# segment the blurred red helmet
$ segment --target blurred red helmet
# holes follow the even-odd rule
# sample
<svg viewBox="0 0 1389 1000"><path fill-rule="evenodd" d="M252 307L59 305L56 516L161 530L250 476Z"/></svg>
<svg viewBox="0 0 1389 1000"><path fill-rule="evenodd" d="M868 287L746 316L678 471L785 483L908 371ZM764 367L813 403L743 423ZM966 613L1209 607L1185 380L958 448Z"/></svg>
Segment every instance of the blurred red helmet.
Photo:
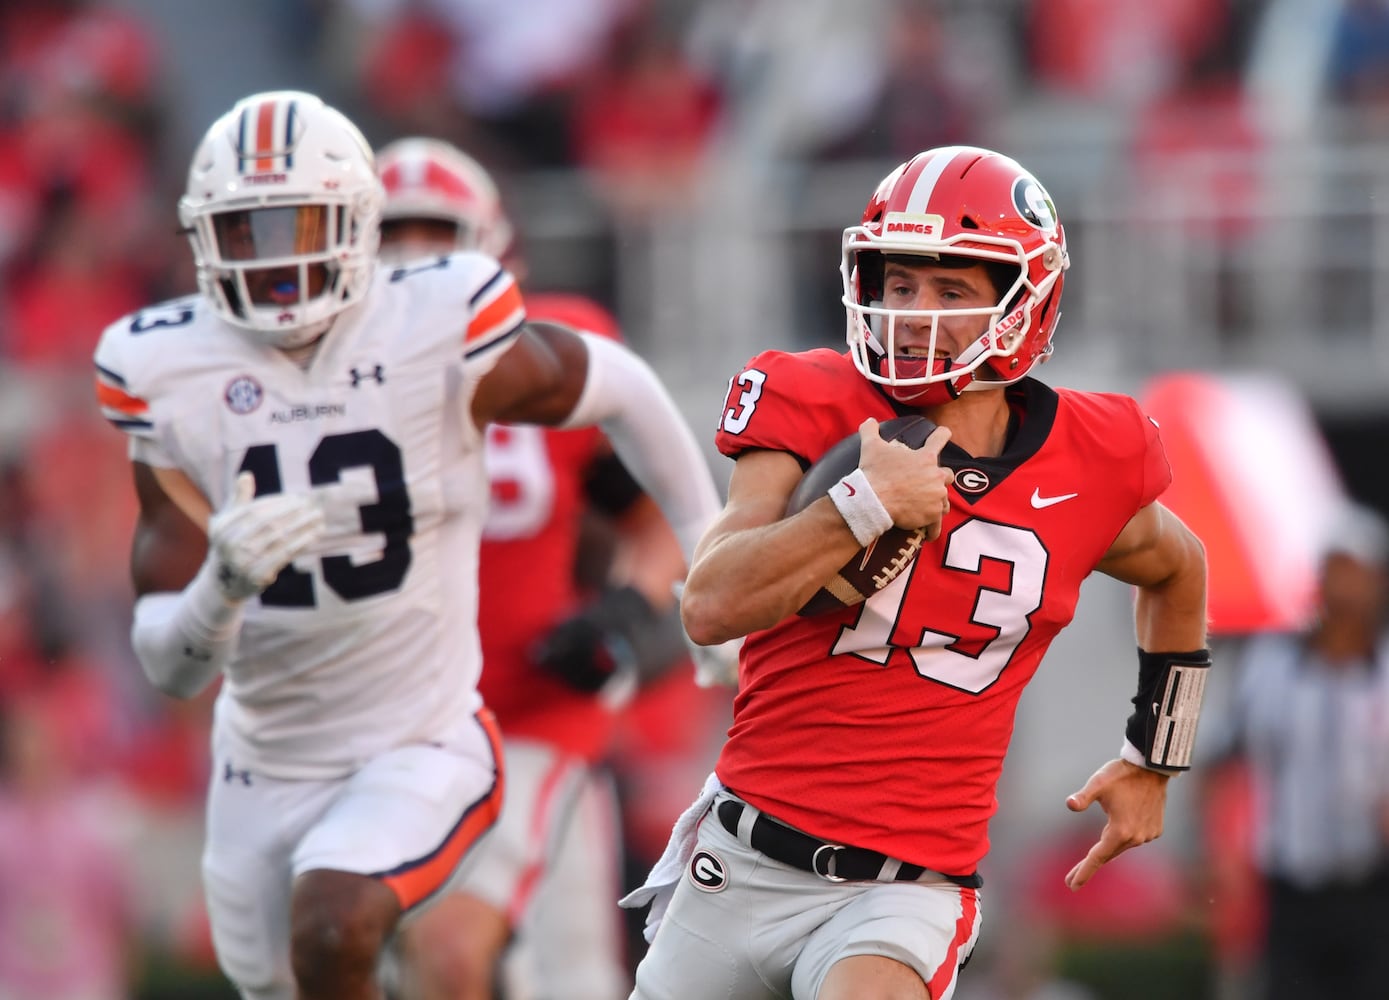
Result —
<svg viewBox="0 0 1389 1000"><path fill-rule="evenodd" d="M387 194L382 216L384 236L389 237L390 223L409 219L452 223L456 228L456 250L478 250L500 259L511 249L514 231L503 210L497 186L486 170L476 161L446 141L416 137L398 140L378 151L378 168Z"/></svg>
<svg viewBox="0 0 1389 1000"><path fill-rule="evenodd" d="M1049 194L1028 171L1011 158L983 148L956 146L926 150L896 168L877 186L858 224L843 231L841 271L849 348L858 370L900 402L915 406L930 406L949 401L968 388L994 388L1017 381L1050 354L1068 258L1064 234ZM920 255L933 260L979 261L988 265L1001 296L995 306L981 309L898 310L883 307L884 258L888 255ZM901 357L895 351L895 328L903 315L931 318L933 339L940 319L953 315L987 317L987 330L957 358Z"/></svg>

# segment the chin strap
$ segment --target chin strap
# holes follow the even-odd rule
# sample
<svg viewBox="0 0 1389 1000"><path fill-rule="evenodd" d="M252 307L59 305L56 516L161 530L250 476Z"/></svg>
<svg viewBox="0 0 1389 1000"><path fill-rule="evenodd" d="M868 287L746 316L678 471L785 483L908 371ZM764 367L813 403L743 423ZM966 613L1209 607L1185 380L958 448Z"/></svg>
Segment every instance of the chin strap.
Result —
<svg viewBox="0 0 1389 1000"><path fill-rule="evenodd" d="M916 385L882 385L883 389L892 399L901 404L913 407L923 407L939 405L958 399L965 387L973 382L972 373L964 373L956 379Z"/></svg>

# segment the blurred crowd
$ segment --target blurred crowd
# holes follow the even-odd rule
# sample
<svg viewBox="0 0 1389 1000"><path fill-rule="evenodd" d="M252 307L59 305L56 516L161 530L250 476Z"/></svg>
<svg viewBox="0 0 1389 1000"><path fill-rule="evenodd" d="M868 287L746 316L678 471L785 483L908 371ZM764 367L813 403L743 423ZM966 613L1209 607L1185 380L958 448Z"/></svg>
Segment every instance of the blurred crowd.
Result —
<svg viewBox="0 0 1389 1000"><path fill-rule="evenodd" d="M144 4L67 0L11 0L0 6L0 997L17 1000L154 996L162 965L208 971L212 962L196 884L167 873L196 871L210 699L167 701L147 686L127 644L132 596L125 568L134 510L123 446L91 403L91 354L103 326L134 308L194 290L191 260L174 218L190 151L177 146L211 117L181 100L190 87L171 70L173 39ZM812 163L866 158L890 165L928 146L1033 134L1048 121L1104 120L1125 139L1133 170L1161 189L1164 156L1193 149L1240 150L1266 140L1245 84L1244 57L1275 0L901 0L850 4L804 3L853 22L852 29L808 40L789 71L771 42L795 30L797 4L765 0L286 0L247 31L292 31L309 63L285 67L286 79L239 79L225 69L216 111L253 89L306 84L350 113L378 144L408 133L440 136L471 152L501 179L547 170L579 170L606 220L678 211L727 134L746 127L750 93L767 93L769 74L795 73L773 136L777 155ZM638 701L613 764L623 784L633 875L661 849L671 821L697 787L722 736L723 698L678 680ZM1114 868L1112 900L1050 898L1060 882L1042 849L1035 869L1047 883L1027 896L1060 933L1128 940L1187 931L1201 870L1163 866L1153 855ZM1339 98L1364 106L1367 130L1389 104L1389 2L1350 0L1340 5L1326 87ZM1216 174L1214 202L1236 206L1250 179ZM999 986L999 997L1046 996L1028 974ZM833 276L833 256L815 262L817 281ZM1240 238L1237 206L1220 236ZM617 310L603 285L585 291ZM201 46L251 44L202 38Z"/></svg>

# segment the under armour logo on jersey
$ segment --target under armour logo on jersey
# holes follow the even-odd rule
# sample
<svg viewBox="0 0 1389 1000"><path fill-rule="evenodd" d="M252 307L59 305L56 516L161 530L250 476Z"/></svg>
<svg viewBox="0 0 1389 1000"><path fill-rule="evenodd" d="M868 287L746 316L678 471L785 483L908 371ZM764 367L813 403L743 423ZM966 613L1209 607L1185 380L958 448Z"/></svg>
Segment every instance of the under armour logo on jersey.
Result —
<svg viewBox="0 0 1389 1000"><path fill-rule="evenodd" d="M361 370L356 367L350 368L351 386L355 389L363 382L369 379L383 385L385 381L383 364L376 364L373 368L366 370Z"/></svg>
<svg viewBox="0 0 1389 1000"><path fill-rule="evenodd" d="M722 860L707 850L700 850L693 855L689 868L690 877L696 888L702 891L712 893L722 891L728 884L726 868Z"/></svg>
<svg viewBox="0 0 1389 1000"><path fill-rule="evenodd" d="M223 778L224 782L230 784L239 780L242 785L250 787L252 783L250 771L234 769L229 761L224 766L224 773Z"/></svg>

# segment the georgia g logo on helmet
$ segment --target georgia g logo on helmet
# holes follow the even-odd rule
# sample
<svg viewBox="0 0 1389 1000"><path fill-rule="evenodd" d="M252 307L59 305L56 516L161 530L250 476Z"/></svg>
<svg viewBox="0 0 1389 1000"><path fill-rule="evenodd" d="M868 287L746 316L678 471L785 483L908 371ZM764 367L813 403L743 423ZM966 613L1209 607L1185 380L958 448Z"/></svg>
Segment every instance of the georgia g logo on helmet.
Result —
<svg viewBox="0 0 1389 1000"><path fill-rule="evenodd" d="M1013 204L1021 218L1029 224L1046 233L1054 233L1057 227L1057 218L1053 201L1039 182L1029 175L1023 174L1015 180L1012 189Z"/></svg>

